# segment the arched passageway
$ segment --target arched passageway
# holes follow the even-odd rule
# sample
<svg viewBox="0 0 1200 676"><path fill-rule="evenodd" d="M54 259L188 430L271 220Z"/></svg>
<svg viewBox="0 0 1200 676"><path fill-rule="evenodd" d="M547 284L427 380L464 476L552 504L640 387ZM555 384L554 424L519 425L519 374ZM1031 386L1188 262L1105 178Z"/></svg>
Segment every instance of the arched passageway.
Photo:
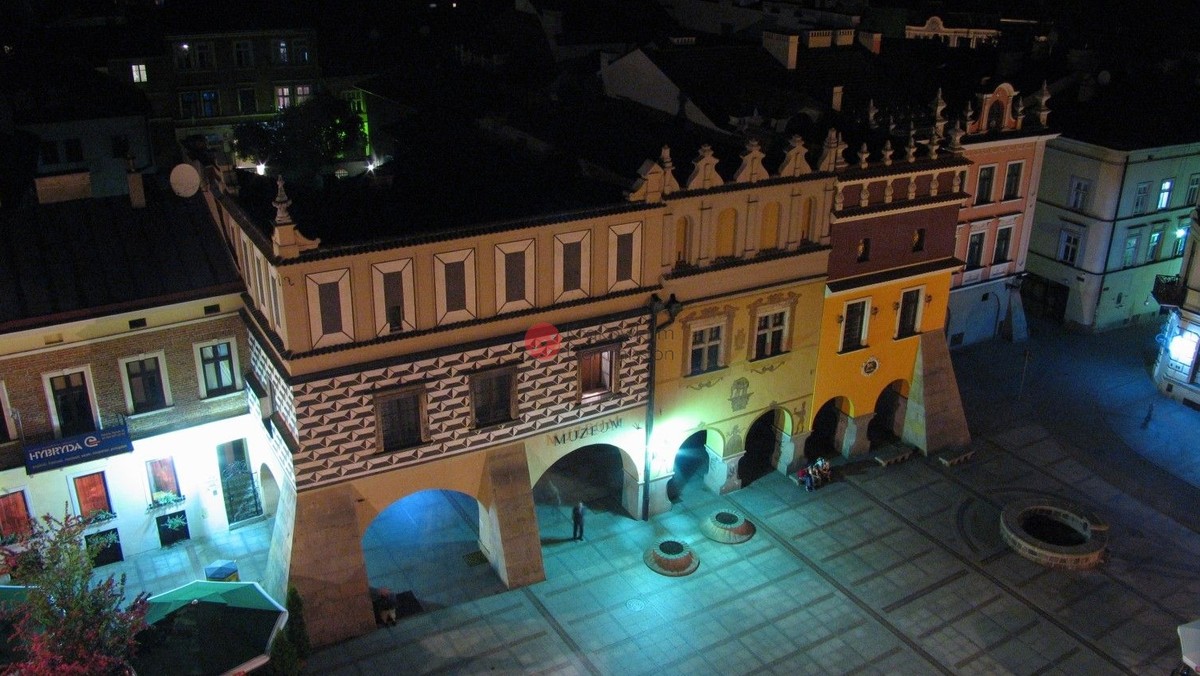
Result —
<svg viewBox="0 0 1200 676"><path fill-rule="evenodd" d="M277 509L280 496L280 488L278 482L267 465L263 464L260 468L259 475L260 492L262 497L262 501L263 515L269 518L274 516Z"/></svg>
<svg viewBox="0 0 1200 676"><path fill-rule="evenodd" d="M674 462L674 473L667 485L667 496L671 503L681 502L684 498L685 493L701 490L704 485L705 476L709 469L709 455L706 449L707 431L701 430L686 438L677 451Z"/></svg>
<svg viewBox="0 0 1200 676"><path fill-rule="evenodd" d="M751 425L746 435L744 446L745 452L738 464L738 476L741 486L745 487L774 470L778 462L780 451L781 438L785 431L781 428L785 421L779 421L780 413L774 410L770 410L761 414Z"/></svg>
<svg viewBox="0 0 1200 676"><path fill-rule="evenodd" d="M571 539L571 507L582 501L590 513L603 512L624 517L633 517L624 506L623 498L627 489L623 453L619 447L608 444L591 444L574 450L555 461L535 483L533 493L540 537L543 545Z"/></svg>
<svg viewBox="0 0 1200 676"><path fill-rule="evenodd" d="M361 540L369 585L376 589L386 588L398 595L398 616L440 608L496 594L508 589L479 549L479 503L470 495L448 490L424 490L395 501L376 516L365 530Z"/></svg>
<svg viewBox="0 0 1200 676"><path fill-rule="evenodd" d="M889 384L878 396L875 407L875 414L868 425L868 437L872 449L895 443L902 437L909 387L907 381L897 380Z"/></svg>
<svg viewBox="0 0 1200 676"><path fill-rule="evenodd" d="M850 414L848 400L843 397L836 397L826 402L814 415L810 434L806 440L804 449L805 461L811 463L820 457L833 458L841 455L841 447L844 437L846 420Z"/></svg>

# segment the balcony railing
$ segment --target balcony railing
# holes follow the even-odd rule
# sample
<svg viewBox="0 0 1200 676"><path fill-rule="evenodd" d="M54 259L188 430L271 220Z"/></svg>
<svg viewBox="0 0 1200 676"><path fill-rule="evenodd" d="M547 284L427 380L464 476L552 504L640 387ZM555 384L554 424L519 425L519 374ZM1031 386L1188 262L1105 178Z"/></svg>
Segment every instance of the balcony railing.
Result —
<svg viewBox="0 0 1200 676"><path fill-rule="evenodd" d="M1186 295L1186 288L1179 275L1156 275L1152 293L1155 300L1162 306L1172 306L1176 307L1182 304Z"/></svg>

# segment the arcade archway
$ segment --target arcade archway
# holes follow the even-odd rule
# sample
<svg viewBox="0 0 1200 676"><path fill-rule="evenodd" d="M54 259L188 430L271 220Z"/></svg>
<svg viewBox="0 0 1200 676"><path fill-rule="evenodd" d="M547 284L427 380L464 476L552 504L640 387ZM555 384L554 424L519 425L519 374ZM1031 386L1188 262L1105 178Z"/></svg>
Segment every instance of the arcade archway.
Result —
<svg viewBox="0 0 1200 676"><path fill-rule="evenodd" d="M435 489L417 492L395 501L377 515L367 526L361 540L369 585L376 589L386 588L398 596L398 616L445 607L492 595L507 590L506 586L480 550L479 539L479 504L473 497L456 491Z"/></svg>
<svg viewBox="0 0 1200 676"><path fill-rule="evenodd" d="M680 446L675 456L673 474L667 485L667 496L671 503L682 502L685 493L699 490L703 487L709 468L710 457L706 447L708 431L700 430L687 437Z"/></svg>
<svg viewBox="0 0 1200 676"><path fill-rule="evenodd" d="M846 397L835 397L824 403L814 416L810 434L805 442L804 454L806 462L811 463L820 457L833 458L842 455L842 449L847 422L852 415L851 405Z"/></svg>
<svg viewBox="0 0 1200 676"><path fill-rule="evenodd" d="M603 512L627 518L637 518L625 505L636 504L636 495L638 487L635 479L627 481L628 470L625 454L619 447L609 444L591 444L571 451L554 462L537 480L533 487L533 497L538 520L539 532L543 545L569 539L571 532L571 507L582 501L589 512Z"/></svg>
<svg viewBox="0 0 1200 676"><path fill-rule="evenodd" d="M772 409L760 414L751 425L746 435L744 446L745 452L738 464L738 477L742 487L748 486L758 479L776 470L779 464L782 445L790 442L790 427L788 413L778 409Z"/></svg>
<svg viewBox="0 0 1200 676"><path fill-rule="evenodd" d="M868 425L868 437L872 449L898 442L902 437L909 390L909 383L904 380L897 380L890 383L878 396L875 407L875 414Z"/></svg>

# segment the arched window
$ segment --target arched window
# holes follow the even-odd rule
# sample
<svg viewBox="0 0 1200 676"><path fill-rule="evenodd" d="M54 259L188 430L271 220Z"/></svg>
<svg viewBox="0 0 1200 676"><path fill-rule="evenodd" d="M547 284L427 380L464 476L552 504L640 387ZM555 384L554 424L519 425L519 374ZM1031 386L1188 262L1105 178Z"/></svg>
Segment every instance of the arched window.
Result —
<svg viewBox="0 0 1200 676"><path fill-rule="evenodd" d="M715 236L714 258L731 257L735 255L735 247L737 228L737 211L731 208L721 212L718 218Z"/></svg>
<svg viewBox="0 0 1200 676"><path fill-rule="evenodd" d="M674 258L674 264L687 264L690 260L690 254L691 234L690 219L685 216L680 216L676 221L675 227Z"/></svg>
<svg viewBox="0 0 1200 676"><path fill-rule="evenodd" d="M997 99L990 105L988 110L986 127L988 131L997 131L1002 129L1004 125L1005 108L1004 104L1001 100Z"/></svg>
<svg viewBox="0 0 1200 676"><path fill-rule="evenodd" d="M772 202L765 205L762 214L762 219L760 231L760 242L759 246L760 250L765 250L774 249L779 247L779 225L781 209L779 203Z"/></svg>
<svg viewBox="0 0 1200 676"><path fill-rule="evenodd" d="M814 197L807 197L802 204L801 217L801 224L803 228L804 238L806 242L815 243L820 240L820 234L817 230L816 206Z"/></svg>

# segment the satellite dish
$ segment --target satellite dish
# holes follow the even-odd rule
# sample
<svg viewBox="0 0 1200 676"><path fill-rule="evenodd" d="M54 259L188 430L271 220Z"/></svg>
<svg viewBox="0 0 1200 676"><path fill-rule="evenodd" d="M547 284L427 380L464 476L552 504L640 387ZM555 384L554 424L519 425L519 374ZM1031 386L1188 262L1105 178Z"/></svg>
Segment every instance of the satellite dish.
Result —
<svg viewBox="0 0 1200 676"><path fill-rule="evenodd" d="M169 180L171 186L173 190L178 196L186 198L195 195L200 186L201 178L199 173L194 166L186 163L182 163L175 166L170 173Z"/></svg>

